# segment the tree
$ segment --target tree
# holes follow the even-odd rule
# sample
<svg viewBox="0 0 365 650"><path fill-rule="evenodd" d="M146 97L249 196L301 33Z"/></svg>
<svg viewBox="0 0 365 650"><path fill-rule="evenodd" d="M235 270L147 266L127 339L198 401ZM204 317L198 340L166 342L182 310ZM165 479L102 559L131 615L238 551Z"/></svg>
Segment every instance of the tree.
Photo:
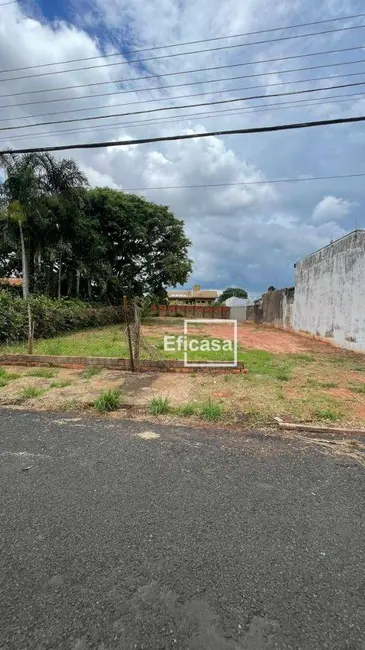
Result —
<svg viewBox="0 0 365 650"><path fill-rule="evenodd" d="M23 293L24 300L28 298L30 282L29 275L29 247L31 236L31 232L38 215L38 204L40 196L39 178L37 174L37 157L31 154L20 156L15 154L8 153L0 155L0 166L6 170L6 179L0 187L0 198L2 207L10 222L17 225L19 230L22 263Z"/></svg>
<svg viewBox="0 0 365 650"><path fill-rule="evenodd" d="M241 299L245 299L249 298L247 292L243 289L236 287L230 287L226 289L225 289L222 294L218 297L217 301L217 304L222 304L226 302L229 298L236 297Z"/></svg>
<svg viewBox="0 0 365 650"><path fill-rule="evenodd" d="M58 284L57 297L61 297L62 266L64 257L72 252L72 243L70 240L70 235L72 230L71 221L77 219L78 213L78 209L77 200L80 196L77 190L89 184L88 183L86 176L79 168L76 162L72 159L63 159L59 160L48 153L44 153L38 155L38 160L42 171L40 179L42 190L45 195L58 199L58 218L56 223L58 258Z"/></svg>
<svg viewBox="0 0 365 650"><path fill-rule="evenodd" d="M167 206L158 205L134 195L107 188L96 188L87 192L88 218L98 220L98 232L105 246L104 262L108 271L106 294L111 300L120 301L123 295L132 297L150 295L163 298L166 294L166 287L185 283L192 269L192 264L188 256L189 241L184 232L184 223L176 218ZM101 278L92 278L96 286Z"/></svg>

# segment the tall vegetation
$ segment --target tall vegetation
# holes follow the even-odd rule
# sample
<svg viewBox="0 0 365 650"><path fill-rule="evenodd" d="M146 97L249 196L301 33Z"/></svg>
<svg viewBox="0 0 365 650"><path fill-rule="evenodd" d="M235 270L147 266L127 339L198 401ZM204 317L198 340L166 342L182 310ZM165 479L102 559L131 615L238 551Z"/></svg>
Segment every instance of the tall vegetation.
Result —
<svg viewBox="0 0 365 650"><path fill-rule="evenodd" d="M53 298L71 297L119 304L123 295L165 297L165 287L185 283L191 271L191 262L188 257L189 241L184 234L184 223L176 218L168 207L152 203L140 197L109 188L88 188L87 179L73 159L57 159L49 154L33 154L17 155L10 152L0 156L0 165L5 178L0 184L0 277L23 277L23 297L27 299L28 294L44 294Z"/></svg>

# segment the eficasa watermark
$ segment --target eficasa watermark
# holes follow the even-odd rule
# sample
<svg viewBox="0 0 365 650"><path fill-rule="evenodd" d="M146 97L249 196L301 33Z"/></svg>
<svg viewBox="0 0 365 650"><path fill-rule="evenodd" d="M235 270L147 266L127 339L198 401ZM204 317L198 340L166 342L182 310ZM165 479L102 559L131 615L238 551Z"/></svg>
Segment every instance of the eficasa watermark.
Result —
<svg viewBox="0 0 365 650"><path fill-rule="evenodd" d="M237 368L237 321L228 319L188 319L184 321L184 333L181 335L168 335L164 336L164 350L168 352L184 352L184 367L210 367ZM193 325L197 323L213 323L216 325L226 324L231 338L222 339L207 337L193 338L189 333L189 325ZM189 357L193 356L188 352L192 353L201 352L205 353L206 361L189 361ZM214 361L214 355L212 355L212 361L209 360L209 353L216 353L221 351L223 360L219 361ZM233 355L233 361L224 361L224 353L226 353L226 358L232 359Z"/></svg>

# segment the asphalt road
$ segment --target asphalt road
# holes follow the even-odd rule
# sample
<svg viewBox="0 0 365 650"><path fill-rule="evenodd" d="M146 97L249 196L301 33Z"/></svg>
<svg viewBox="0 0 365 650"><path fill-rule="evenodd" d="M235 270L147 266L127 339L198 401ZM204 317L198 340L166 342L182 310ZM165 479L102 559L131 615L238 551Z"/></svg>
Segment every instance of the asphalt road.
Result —
<svg viewBox="0 0 365 650"><path fill-rule="evenodd" d="M0 650L97 650L128 649L247 650L296 649L365 650L365 552L365 469L349 458L331 455L316 446L269 438L257 433L242 435L121 420L75 418L65 415L0 411L0 572Z"/></svg>

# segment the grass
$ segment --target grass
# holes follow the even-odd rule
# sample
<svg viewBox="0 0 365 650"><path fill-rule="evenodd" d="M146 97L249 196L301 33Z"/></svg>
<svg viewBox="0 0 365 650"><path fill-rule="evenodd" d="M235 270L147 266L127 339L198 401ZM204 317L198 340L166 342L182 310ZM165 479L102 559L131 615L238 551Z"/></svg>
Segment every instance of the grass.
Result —
<svg viewBox="0 0 365 650"><path fill-rule="evenodd" d="M94 402L93 405L96 410L103 413L108 412L114 411L120 408L121 402L121 394L119 390L115 389L102 392Z"/></svg>
<svg viewBox="0 0 365 650"><path fill-rule="evenodd" d="M9 373L5 368L1 367L0 368L0 388L3 387L7 386L10 380L11 381L17 379L21 377L21 375L16 373Z"/></svg>
<svg viewBox="0 0 365 650"><path fill-rule="evenodd" d="M325 389L336 388L338 387L338 383L334 382L325 382L316 380L312 378L308 378L307 381L308 386L315 388L323 388Z"/></svg>
<svg viewBox="0 0 365 650"><path fill-rule="evenodd" d="M56 372L55 370L51 370L46 368L37 368L26 373L26 376L30 376L44 378L52 378L55 376Z"/></svg>
<svg viewBox="0 0 365 650"><path fill-rule="evenodd" d="M357 384L351 383L348 385L348 389L354 393L365 394L365 383L359 383Z"/></svg>
<svg viewBox="0 0 365 650"><path fill-rule="evenodd" d="M22 400L30 399L39 397L43 395L46 391L46 389L41 389L33 386L29 386L24 388L21 395Z"/></svg>
<svg viewBox="0 0 365 650"><path fill-rule="evenodd" d="M314 414L317 419L330 422L334 422L340 419L339 413L335 412L335 411L328 408L326 409L322 409L318 408L314 410Z"/></svg>
<svg viewBox="0 0 365 650"><path fill-rule="evenodd" d="M152 415L159 415L166 414L170 412L170 405L168 397L158 397L156 396L151 399L148 405L148 413Z"/></svg>
<svg viewBox="0 0 365 650"><path fill-rule="evenodd" d="M201 409L200 413L201 417L205 420L212 421L216 421L222 418L223 412L222 406L220 404L209 399L208 403L204 405Z"/></svg>
<svg viewBox="0 0 365 650"><path fill-rule="evenodd" d="M192 415L196 414L197 410L197 405L193 402L189 402L179 407L178 412L179 415L186 417L192 416Z"/></svg>
<svg viewBox="0 0 365 650"><path fill-rule="evenodd" d="M96 376L102 372L102 368L94 366L94 367L87 368L86 370L81 373L80 377L84 379L90 379L95 376Z"/></svg>
<svg viewBox="0 0 365 650"><path fill-rule="evenodd" d="M54 381L50 384L50 388L56 388L56 389L68 387L68 386L72 385L73 382L70 380L60 380L58 381Z"/></svg>

